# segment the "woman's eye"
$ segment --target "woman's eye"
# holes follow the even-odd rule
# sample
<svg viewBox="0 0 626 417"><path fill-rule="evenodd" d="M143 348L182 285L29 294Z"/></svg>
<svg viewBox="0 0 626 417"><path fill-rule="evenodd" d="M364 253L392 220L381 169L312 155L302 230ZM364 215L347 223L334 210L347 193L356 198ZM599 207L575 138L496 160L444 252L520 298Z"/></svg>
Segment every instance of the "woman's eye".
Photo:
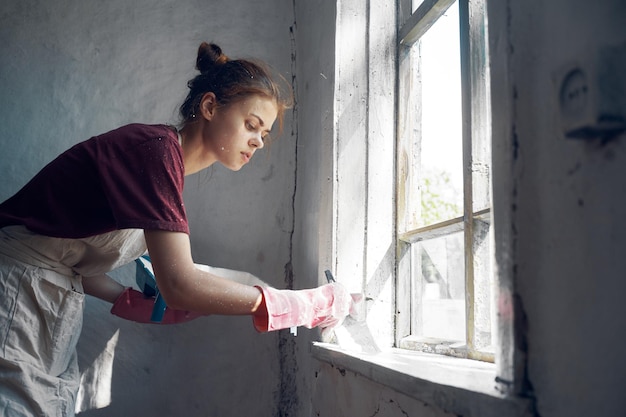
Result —
<svg viewBox="0 0 626 417"><path fill-rule="evenodd" d="M246 125L246 127L247 129L252 131L256 130L256 126L255 126L251 123L247 122Z"/></svg>

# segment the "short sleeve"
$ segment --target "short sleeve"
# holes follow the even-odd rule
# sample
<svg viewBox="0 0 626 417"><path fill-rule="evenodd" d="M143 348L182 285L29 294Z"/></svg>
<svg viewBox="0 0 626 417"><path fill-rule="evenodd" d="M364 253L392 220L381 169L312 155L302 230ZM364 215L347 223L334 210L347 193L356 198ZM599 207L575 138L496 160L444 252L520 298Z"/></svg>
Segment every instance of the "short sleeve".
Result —
<svg viewBox="0 0 626 417"><path fill-rule="evenodd" d="M154 229L189 233L183 198L184 178L184 167L181 149L174 132L166 126L154 127L146 127L142 125L128 126L124 132L115 132L109 136L100 137L95 157L102 186L118 229L129 228ZM116 136L123 133L123 141Z"/></svg>
<svg viewBox="0 0 626 417"><path fill-rule="evenodd" d="M12 197L0 205L0 227L21 224L34 232L53 237L81 238L126 228L153 229L189 233L182 193L184 186L184 167L182 151L173 128L163 125L132 124L91 138L74 146L53 160Z"/></svg>

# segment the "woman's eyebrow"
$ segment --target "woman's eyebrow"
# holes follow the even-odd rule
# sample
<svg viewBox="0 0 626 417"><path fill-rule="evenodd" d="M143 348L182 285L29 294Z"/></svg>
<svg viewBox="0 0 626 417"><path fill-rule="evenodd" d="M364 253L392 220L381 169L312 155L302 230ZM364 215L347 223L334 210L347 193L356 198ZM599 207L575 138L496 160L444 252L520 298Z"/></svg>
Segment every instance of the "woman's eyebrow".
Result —
<svg viewBox="0 0 626 417"><path fill-rule="evenodd" d="M263 126L264 126L264 122L262 118L256 114L255 113L251 113L251 116L256 117L258 120L260 125Z"/></svg>
<svg viewBox="0 0 626 417"><path fill-rule="evenodd" d="M259 123L259 124L261 127L265 126L263 119L261 117L254 113L250 113L250 115L258 119ZM270 133L271 131L271 129L266 129L265 132Z"/></svg>

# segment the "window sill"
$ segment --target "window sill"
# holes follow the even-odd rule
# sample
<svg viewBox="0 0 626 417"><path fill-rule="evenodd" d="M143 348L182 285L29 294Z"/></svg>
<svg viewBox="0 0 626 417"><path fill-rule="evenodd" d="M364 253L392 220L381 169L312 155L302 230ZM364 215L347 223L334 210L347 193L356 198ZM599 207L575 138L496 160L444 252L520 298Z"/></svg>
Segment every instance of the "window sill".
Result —
<svg viewBox="0 0 626 417"><path fill-rule="evenodd" d="M334 344L322 343L314 343L312 349L313 357L320 361L326 362L336 367L352 371L366 378L428 404L434 405L447 412L468 417L525 416L532 416L530 401L524 398L503 396L495 387L495 365L478 361L391 348L375 353L365 353L345 350Z"/></svg>

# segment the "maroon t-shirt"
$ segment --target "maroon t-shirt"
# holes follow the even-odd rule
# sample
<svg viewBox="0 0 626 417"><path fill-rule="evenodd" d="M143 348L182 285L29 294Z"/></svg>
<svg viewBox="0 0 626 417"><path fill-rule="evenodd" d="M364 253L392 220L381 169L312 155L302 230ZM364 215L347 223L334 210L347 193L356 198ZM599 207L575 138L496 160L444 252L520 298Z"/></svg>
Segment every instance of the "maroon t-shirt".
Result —
<svg viewBox="0 0 626 417"><path fill-rule="evenodd" d="M132 124L92 138L76 145L62 154L42 169L36 176L11 198L0 204L0 228L11 225L23 225L32 231L47 236L66 238L80 238L126 228L153 229L189 233L188 224L182 197L184 182L184 169L182 152L175 132L169 126Z"/></svg>

